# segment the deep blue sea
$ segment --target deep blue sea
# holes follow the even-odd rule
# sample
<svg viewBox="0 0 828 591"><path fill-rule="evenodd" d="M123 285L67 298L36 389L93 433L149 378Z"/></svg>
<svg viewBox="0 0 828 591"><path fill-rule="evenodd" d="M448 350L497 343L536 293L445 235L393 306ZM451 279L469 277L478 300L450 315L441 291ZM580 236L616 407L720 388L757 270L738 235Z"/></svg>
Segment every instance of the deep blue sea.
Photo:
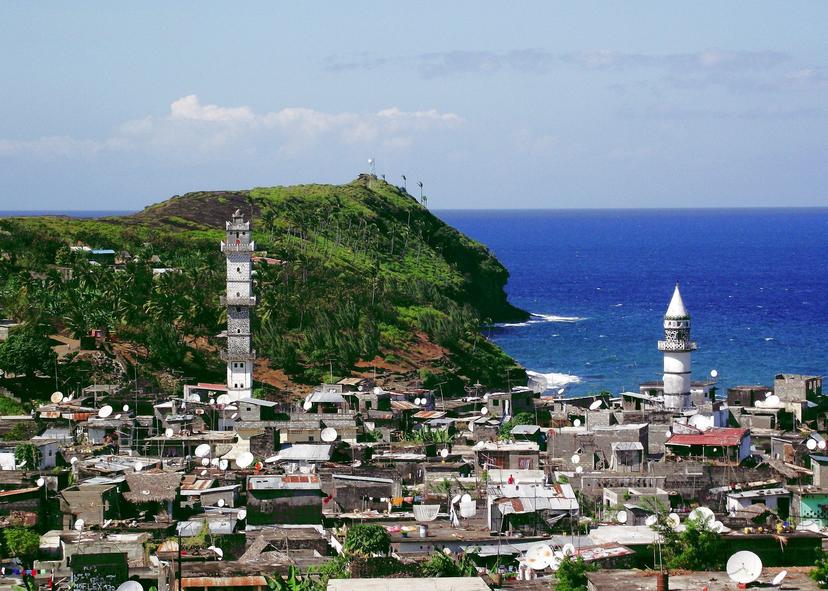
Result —
<svg viewBox="0 0 828 591"><path fill-rule="evenodd" d="M656 344L662 333L661 323L676 281L680 282L683 299L692 317L692 334L700 349L693 356L693 380L707 379L712 369L718 370L720 386L751 383L771 384L777 372L828 374L828 209L644 210L437 211L440 218L489 247L512 274L506 290L512 303L534 314L530 322L492 327L491 338L527 368L546 374L573 394L606 388L614 392L636 388L641 381L660 379L662 358Z"/></svg>

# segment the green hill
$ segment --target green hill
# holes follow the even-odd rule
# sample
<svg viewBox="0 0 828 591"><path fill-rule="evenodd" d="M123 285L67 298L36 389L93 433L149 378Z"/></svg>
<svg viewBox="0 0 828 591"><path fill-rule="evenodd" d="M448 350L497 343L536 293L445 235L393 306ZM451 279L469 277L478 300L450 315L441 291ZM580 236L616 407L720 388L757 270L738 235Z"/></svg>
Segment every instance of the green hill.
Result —
<svg viewBox="0 0 828 591"><path fill-rule="evenodd" d="M181 369L199 378L223 375L217 353L224 316L218 303L223 284L224 264L218 245L223 236L224 222L237 207L252 217L257 253L278 260L256 264L255 344L260 358L256 378L268 382L277 373L285 373L291 382L313 383L333 375L376 374L393 383L447 383L459 391L460 384L479 381L490 386L521 383L526 374L504 353L480 334L481 323L526 319L527 314L509 304L503 289L509 274L485 247L446 225L403 190L365 174L347 185L306 185L234 191L196 192L174 197L129 216L87 220L56 217L0 219L0 302L4 314L65 334L81 335L102 326L117 334L145 363L160 369ZM132 255L118 258L118 267L67 247L77 243ZM152 267L175 269L154 277Z"/></svg>

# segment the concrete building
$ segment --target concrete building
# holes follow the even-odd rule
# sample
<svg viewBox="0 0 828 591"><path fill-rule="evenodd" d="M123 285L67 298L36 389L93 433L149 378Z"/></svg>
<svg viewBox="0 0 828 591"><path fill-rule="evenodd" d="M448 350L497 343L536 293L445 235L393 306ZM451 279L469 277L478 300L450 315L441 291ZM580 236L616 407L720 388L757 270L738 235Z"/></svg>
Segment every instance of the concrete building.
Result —
<svg viewBox="0 0 828 591"><path fill-rule="evenodd" d="M677 283L670 303L664 318L664 329L665 339L658 342L658 348L664 355L663 395L665 408L673 410L680 410L690 406L691 384L691 353L697 348L690 335L691 324L690 317L683 302Z"/></svg>
<svg viewBox="0 0 828 591"><path fill-rule="evenodd" d="M795 374L777 374L774 381L774 393L784 405L787 411L795 415L797 421L801 422L808 406L808 401L812 402L822 395L822 384L823 378L819 376L810 376Z"/></svg>
<svg viewBox="0 0 828 591"><path fill-rule="evenodd" d="M674 456L701 458L707 460L737 465L751 455L750 433L748 429L736 428L714 428L707 431L695 434L685 433L674 434L665 444L670 454Z"/></svg>
<svg viewBox="0 0 828 591"><path fill-rule="evenodd" d="M762 503L770 510L777 512L782 519L787 518L790 510L791 492L785 488L781 487L771 488L733 492L727 494L726 508L729 514L733 515L737 512L754 504Z"/></svg>
<svg viewBox="0 0 828 591"><path fill-rule="evenodd" d="M486 404L489 416L498 418L506 416L512 417L520 413L534 413L534 400L536 396L535 392L529 388L521 387L517 387L508 392L491 393L487 395Z"/></svg>
<svg viewBox="0 0 828 591"><path fill-rule="evenodd" d="M253 476L247 480L247 520L250 525L273 524L318 524L322 522L322 501L321 482L316 474L287 474L283 475Z"/></svg>
<svg viewBox="0 0 828 591"><path fill-rule="evenodd" d="M523 441L514 443L492 442L481 442L475 445L473 449L476 455L476 465L481 469L497 468L502 469L525 470L536 470L539 465L539 445L533 442Z"/></svg>
<svg viewBox="0 0 828 591"><path fill-rule="evenodd" d="M222 359L227 363L227 381L228 395L231 401L252 397L252 386L253 364L256 355L251 346L251 312L256 303L252 288L252 266L251 257L256 245L251 239L250 221L245 221L239 209L233 213L232 220L226 223L226 240L221 243L221 250L226 256L226 294L221 299L221 305L226 306L227 316L227 349L222 354Z"/></svg>

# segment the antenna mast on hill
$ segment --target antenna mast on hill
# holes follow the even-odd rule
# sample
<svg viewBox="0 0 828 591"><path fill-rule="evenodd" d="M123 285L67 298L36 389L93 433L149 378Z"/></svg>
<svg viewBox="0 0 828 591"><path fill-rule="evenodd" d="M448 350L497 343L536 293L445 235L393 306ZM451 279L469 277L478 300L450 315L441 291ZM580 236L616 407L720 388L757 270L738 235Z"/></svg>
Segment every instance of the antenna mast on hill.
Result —
<svg viewBox="0 0 828 591"><path fill-rule="evenodd" d="M376 176L375 173L375 159L372 157L368 158L369 170L371 176Z"/></svg>

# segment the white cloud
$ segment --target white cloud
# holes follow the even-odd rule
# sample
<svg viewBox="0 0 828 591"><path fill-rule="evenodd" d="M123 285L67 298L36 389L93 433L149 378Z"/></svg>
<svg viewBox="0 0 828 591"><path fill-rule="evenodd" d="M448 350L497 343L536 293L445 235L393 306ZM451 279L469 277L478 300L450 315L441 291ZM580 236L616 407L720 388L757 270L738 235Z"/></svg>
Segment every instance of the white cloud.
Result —
<svg viewBox="0 0 828 591"><path fill-rule="evenodd" d="M214 104L203 104L196 95L187 95L172 102L168 113L162 116L147 116L120 124L111 137L97 140L66 137L48 137L21 141L0 139L0 156L22 153L56 157L85 157L112 150L134 150L166 157L177 157L191 161L224 154L227 150L293 156L322 144L328 146L370 145L393 150L409 149L419 139L433 133L456 128L464 122L457 114L435 110L404 111L395 106L371 113L345 112L325 112L305 107L288 107L275 111L259 113L247 106L226 107Z"/></svg>

